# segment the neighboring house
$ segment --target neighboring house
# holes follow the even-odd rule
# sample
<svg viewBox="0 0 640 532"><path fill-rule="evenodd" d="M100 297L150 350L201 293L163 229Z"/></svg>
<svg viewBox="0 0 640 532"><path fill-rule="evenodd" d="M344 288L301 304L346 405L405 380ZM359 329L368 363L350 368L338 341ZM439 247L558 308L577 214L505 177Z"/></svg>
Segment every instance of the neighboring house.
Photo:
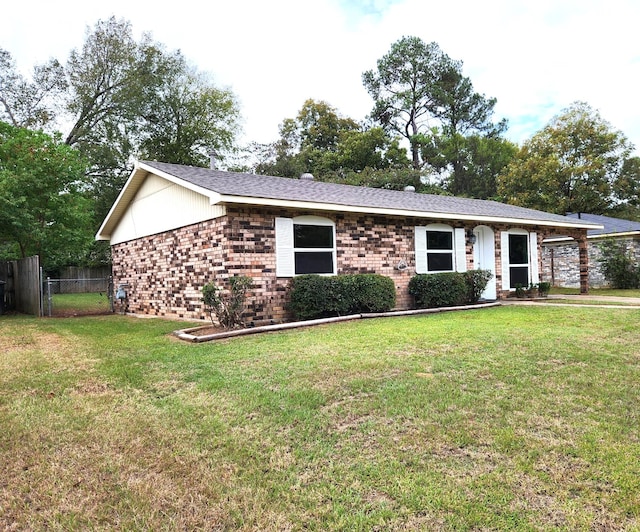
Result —
<svg viewBox="0 0 640 532"><path fill-rule="evenodd" d="M200 288L211 280L222 286L231 275L247 275L255 279L246 318L256 324L287 319L287 290L292 276L308 273L326 274L375 273L393 278L397 289L397 308L408 308L412 305L407 283L415 273L430 273L484 268L495 274L482 297L491 300L507 296L516 286L539 282L541 241L554 234L572 235L586 252L586 230L599 227L589 222L489 201L318 182L311 179L292 179L221 171L156 162L138 162L95 238L112 242L114 286L125 288L128 312L199 319L204 317ZM579 276L584 280L583 289L587 290L588 261L585 251Z"/></svg>
<svg viewBox="0 0 640 532"><path fill-rule="evenodd" d="M601 256L599 245L603 240L613 239L624 244L629 251L635 256L640 263L640 222L626 220L599 215L583 213L568 214L569 218L600 225L599 229L588 229L587 234L589 265L589 288L606 287L608 283L604 276L599 260ZM572 239L562 235L544 239L542 246L542 269L544 278L550 281L554 286L571 287L580 286L578 280L579 264L577 243Z"/></svg>

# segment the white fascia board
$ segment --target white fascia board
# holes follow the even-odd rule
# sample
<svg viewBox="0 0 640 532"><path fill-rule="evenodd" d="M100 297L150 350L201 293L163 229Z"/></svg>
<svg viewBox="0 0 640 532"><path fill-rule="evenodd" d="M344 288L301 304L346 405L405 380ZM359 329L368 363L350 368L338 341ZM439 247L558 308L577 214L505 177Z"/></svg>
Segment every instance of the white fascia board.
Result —
<svg viewBox="0 0 640 532"><path fill-rule="evenodd" d="M640 231L627 231L629 232L609 233L603 234L593 235L586 237L589 239L606 239L610 238L629 237L633 237L640 236Z"/></svg>
<svg viewBox="0 0 640 532"><path fill-rule="evenodd" d="M376 208L342 205L327 203L272 199L268 198L220 195L218 201L222 203L246 204L318 210L372 214L433 219L457 220L490 223L504 223L518 225L533 225L557 227L592 229L602 229L602 225L583 223L567 223L539 220L504 217L493 217L477 215L455 214L398 209Z"/></svg>
<svg viewBox="0 0 640 532"><path fill-rule="evenodd" d="M219 197L219 194L203 187L198 186L180 178L178 178L169 173L164 172L154 167L141 163L138 166L148 171L146 172L152 173L172 183L193 191L206 197L212 198L211 205L217 203L219 201L213 201L214 197Z"/></svg>

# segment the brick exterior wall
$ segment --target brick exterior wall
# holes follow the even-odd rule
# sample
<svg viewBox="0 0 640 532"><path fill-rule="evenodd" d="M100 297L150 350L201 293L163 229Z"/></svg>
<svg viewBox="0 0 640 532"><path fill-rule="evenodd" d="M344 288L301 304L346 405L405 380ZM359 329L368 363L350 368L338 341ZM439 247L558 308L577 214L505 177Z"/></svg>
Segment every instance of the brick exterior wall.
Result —
<svg viewBox="0 0 640 532"><path fill-rule="evenodd" d="M127 284L127 312L160 316L167 316L199 320L207 318L201 300L201 288L209 281L221 285L232 275L246 275L253 278L254 285L249 295L245 320L257 325L287 320L287 292L290 278L276 278L275 249L275 218L314 215L334 220L336 227L337 274L376 273L390 277L396 285L397 308L410 308L412 303L408 290L408 282L415 273L414 244L414 227L436 222L471 230L476 225L414 218L391 218L366 214L316 212L228 205L226 216L112 246L114 285ZM500 257L500 231L509 230L509 226L497 224L491 227L495 232L496 257ZM501 264L496 260L496 278L499 297L507 296L508 292L501 293ZM466 244L467 269L473 268L473 246ZM538 232L539 239L544 237L539 227L529 228ZM406 270L397 269L401 261L407 265Z"/></svg>
<svg viewBox="0 0 640 532"><path fill-rule="evenodd" d="M572 242L545 243L542 248L542 261L544 277L555 286L572 288L579 287L579 259L577 242ZM589 269L588 282L590 288L608 287L609 283L605 278L599 262L601 255L597 241L589 240L588 245ZM627 237L618 239L625 243L626 249L632 252L638 262L640 262L640 238Z"/></svg>

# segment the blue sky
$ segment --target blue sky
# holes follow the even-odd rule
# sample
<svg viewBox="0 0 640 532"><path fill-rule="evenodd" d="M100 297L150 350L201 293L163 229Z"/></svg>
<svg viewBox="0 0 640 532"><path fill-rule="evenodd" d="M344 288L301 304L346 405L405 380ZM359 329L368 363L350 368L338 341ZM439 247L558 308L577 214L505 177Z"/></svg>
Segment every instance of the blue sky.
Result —
<svg viewBox="0 0 640 532"><path fill-rule="evenodd" d="M360 120L370 111L373 102L362 86L361 77L402 35L414 35L427 42L435 41L451 58L464 61L463 70L479 92L497 98L496 118L507 118L510 126L507 136L520 144L575 100L586 101L640 149L640 106L636 104L640 87L640 42L637 38L640 4L637 0L500 0L441 2L426 0L269 0L215 0L207 3L191 0L165 4L143 0L113 0L97 3L74 0L34 0L4 5L0 25L0 46L10 51L22 69L27 70L52 56L64 61L72 48L82 46L86 27L112 15L130 20L136 33L151 32L154 39L173 49L179 48L199 69L211 72L217 84L231 88L240 100L244 122L244 141L268 142L277 139L279 123L285 118L295 116L307 98L325 100L345 116Z"/></svg>

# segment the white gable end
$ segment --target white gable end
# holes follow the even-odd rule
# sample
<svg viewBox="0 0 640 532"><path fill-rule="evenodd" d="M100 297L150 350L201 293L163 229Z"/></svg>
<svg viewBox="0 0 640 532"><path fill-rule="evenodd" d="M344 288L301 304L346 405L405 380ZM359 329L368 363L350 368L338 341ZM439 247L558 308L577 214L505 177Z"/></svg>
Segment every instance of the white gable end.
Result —
<svg viewBox="0 0 640 532"><path fill-rule="evenodd" d="M224 206L211 205L208 197L169 181L153 174L149 174L122 216L112 233L110 240L112 245L174 229L222 216L226 213Z"/></svg>

